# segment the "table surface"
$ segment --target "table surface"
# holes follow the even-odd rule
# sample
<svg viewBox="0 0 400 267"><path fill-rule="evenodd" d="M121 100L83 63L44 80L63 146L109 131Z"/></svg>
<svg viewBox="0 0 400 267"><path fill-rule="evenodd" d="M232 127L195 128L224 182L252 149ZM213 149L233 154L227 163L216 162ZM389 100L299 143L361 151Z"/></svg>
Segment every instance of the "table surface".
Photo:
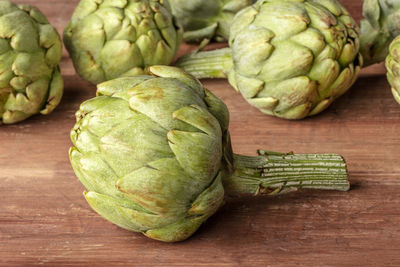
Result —
<svg viewBox="0 0 400 267"><path fill-rule="evenodd" d="M124 230L106 221L89 208L82 194L84 188L75 176L68 160L69 132L74 123L74 114L81 102L95 96L95 87L76 76L70 60L64 50L61 66L65 82L65 95L59 107L50 116L36 116L16 125L0 126L0 266L25 265L71 266L84 265L165 265L243 266L334 265L379 266L400 265L400 107L393 99L381 64L364 70L353 88L322 114L302 121L288 121L264 115L246 103L239 94L235 93L225 80L205 80L203 84L227 103L231 113L230 127L234 151L253 156L258 148L284 152L311 153L335 152L343 155L347 160L352 190L347 193L305 190L277 197L262 197L230 200L220 211L206 222L193 237L184 242L167 244L151 240L139 234ZM38 6L61 33L76 4L77 0L27 0L19 1ZM361 1L342 0L358 20L361 16ZM180 54L194 48L183 44Z"/></svg>

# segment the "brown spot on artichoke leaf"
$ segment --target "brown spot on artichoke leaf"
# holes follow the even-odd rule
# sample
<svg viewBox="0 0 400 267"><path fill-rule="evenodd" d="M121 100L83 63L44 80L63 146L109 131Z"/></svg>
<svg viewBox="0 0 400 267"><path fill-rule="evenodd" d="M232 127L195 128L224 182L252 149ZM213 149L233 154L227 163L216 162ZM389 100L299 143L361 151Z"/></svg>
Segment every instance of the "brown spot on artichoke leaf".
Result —
<svg viewBox="0 0 400 267"><path fill-rule="evenodd" d="M160 87L153 86L152 89L151 94L147 92L146 94L141 92L139 93L131 93L130 95L146 101L147 101L154 98L162 99L164 96L163 91L164 90Z"/></svg>
<svg viewBox="0 0 400 267"><path fill-rule="evenodd" d="M13 93L13 89L9 87L4 87L6 88L0 88L0 98L2 94L3 95L6 95L11 93L12 91Z"/></svg>
<svg viewBox="0 0 400 267"><path fill-rule="evenodd" d="M127 194L128 195L139 205L145 209L149 211L149 213L157 215L167 214L170 209L170 204L168 201L159 199L153 197L154 192L142 189L137 191L132 192L124 190L122 190L120 186L117 184L116 186L117 190ZM151 206L155 207L157 211L150 209L149 204L150 203L152 203Z"/></svg>
<svg viewBox="0 0 400 267"><path fill-rule="evenodd" d="M168 142L174 145L176 144L173 142L168 138L168 140L167 138Z"/></svg>
<svg viewBox="0 0 400 267"><path fill-rule="evenodd" d="M159 171L160 170L148 164L146 164L145 167L151 169Z"/></svg>
<svg viewBox="0 0 400 267"><path fill-rule="evenodd" d="M320 14L323 15L319 18L327 25L328 29L330 26L335 26L339 23L337 23L337 19L333 16L328 15L324 15Z"/></svg>
<svg viewBox="0 0 400 267"><path fill-rule="evenodd" d="M295 93L290 94L285 97L282 97L282 99L285 103L286 102L293 104L304 104L308 102L311 102L312 98L310 95L306 98L305 99L301 98L294 92ZM285 100L286 97L286 101Z"/></svg>
<svg viewBox="0 0 400 267"><path fill-rule="evenodd" d="M49 98L48 98L46 102L48 104L49 104L53 101L55 97L53 96Z"/></svg>
<svg viewBox="0 0 400 267"><path fill-rule="evenodd" d="M89 55L90 61L92 64L92 65L96 65L96 63L95 59L93 55L90 51L86 51L87 54Z"/></svg>
<svg viewBox="0 0 400 267"><path fill-rule="evenodd" d="M154 87L152 88L156 91L155 92L152 96L155 98L160 98L160 99L164 97L163 90L162 88L158 87Z"/></svg>

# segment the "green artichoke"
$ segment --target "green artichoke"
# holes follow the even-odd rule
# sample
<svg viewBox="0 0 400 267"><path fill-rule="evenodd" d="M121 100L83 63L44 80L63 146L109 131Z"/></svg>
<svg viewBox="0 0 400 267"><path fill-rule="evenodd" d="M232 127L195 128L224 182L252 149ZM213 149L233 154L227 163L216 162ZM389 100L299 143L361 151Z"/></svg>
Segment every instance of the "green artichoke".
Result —
<svg viewBox="0 0 400 267"><path fill-rule="evenodd" d="M400 105L400 36L394 40L390 46L388 58L387 56L386 60L387 76L389 82L392 87L392 92L396 100Z"/></svg>
<svg viewBox="0 0 400 267"><path fill-rule="evenodd" d="M183 30L175 23L167 0L82 0L78 5L71 19L64 32L64 43L73 61L76 71L80 76L94 84L122 76L128 76L144 74L148 66L160 64L170 64L181 42Z"/></svg>
<svg viewBox="0 0 400 267"><path fill-rule="evenodd" d="M364 0L363 11L364 18L361 22L360 49L364 59L364 65L367 66L384 61L388 54L389 46L393 39L399 35L400 35L400 0Z"/></svg>
<svg viewBox="0 0 400 267"><path fill-rule="evenodd" d="M173 14L181 24L185 31L184 36L184 40L188 42L199 42L205 39L210 39L214 38L218 41L228 40L229 36L229 31L233 18L238 11L251 4L253 0L168 0L170 1Z"/></svg>
<svg viewBox="0 0 400 267"><path fill-rule="evenodd" d="M347 91L355 81L362 65L362 58L359 52L358 26L353 19L340 3L335 0L260 0L253 5L244 9L237 14L231 27L229 43L231 47L213 51L208 51L189 54L178 60L177 65L198 78L223 78L228 77L230 82L245 98L251 104L267 114L289 119L301 119L307 116L318 114L325 109L336 99Z"/></svg>
<svg viewBox="0 0 400 267"><path fill-rule="evenodd" d="M37 8L27 5L16 5L8 1L0 1L0 119L0 123L9 124L20 122L33 115L40 113L45 115L51 113L61 100L63 92L63 80L59 70L58 64L61 58L62 50L62 44L59 36L57 32L49 23L46 18Z"/></svg>
<svg viewBox="0 0 400 267"><path fill-rule="evenodd" d="M168 242L184 240L194 233L203 222L217 211L224 201L226 195L234 196L282 193L294 188L335 189L344 191L349 189L346 166L342 158L336 154L306 155L283 154L261 151L258 157L237 156L232 153L228 128L229 124L229 113L224 103L201 85L199 81L177 68L164 66L153 66L148 69L153 76L122 77L98 85L97 97L83 103L76 114L77 122L70 135L74 146L70 151L70 160L76 174L88 191L84 193L86 199L93 209L112 223L129 230L142 233L151 238Z"/></svg>

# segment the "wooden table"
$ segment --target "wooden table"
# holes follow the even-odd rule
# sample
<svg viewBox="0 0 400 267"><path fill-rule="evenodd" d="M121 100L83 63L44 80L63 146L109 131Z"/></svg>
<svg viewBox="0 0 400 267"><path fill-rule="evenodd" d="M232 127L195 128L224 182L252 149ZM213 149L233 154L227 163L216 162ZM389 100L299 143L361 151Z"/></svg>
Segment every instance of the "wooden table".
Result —
<svg viewBox="0 0 400 267"><path fill-rule="evenodd" d="M324 114L301 121L288 121L263 115L249 105L223 80L205 80L204 84L227 103L231 113L231 131L234 151L254 156L257 148L287 152L292 150L299 153L333 152L342 154L347 160L352 188L350 192L301 191L274 198L268 197L237 199L230 201L214 216L208 220L194 236L187 241L175 244L165 244L119 228L103 219L90 209L82 195L83 187L74 174L68 159L69 132L74 123L74 114L81 102L95 95L95 87L76 76L66 52L60 65L65 79L65 94L61 104L50 116L36 116L20 124L0 127L0 266L24 265L71 266L153 265L254 266L345 266L400 266L400 107L393 99L384 75L384 69L381 64L365 70L350 92L337 101ZM77 1L63 0L27 0L22 2L34 4L44 12L61 33ZM342 0L356 18L360 18L361 1ZM180 53L192 48L184 45Z"/></svg>

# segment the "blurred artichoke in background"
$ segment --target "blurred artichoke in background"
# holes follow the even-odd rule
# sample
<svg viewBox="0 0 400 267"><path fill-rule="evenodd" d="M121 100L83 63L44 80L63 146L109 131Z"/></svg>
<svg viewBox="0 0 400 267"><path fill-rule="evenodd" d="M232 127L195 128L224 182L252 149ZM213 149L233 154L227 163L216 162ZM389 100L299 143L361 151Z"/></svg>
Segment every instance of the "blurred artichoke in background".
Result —
<svg viewBox="0 0 400 267"><path fill-rule="evenodd" d="M389 54L386 60L387 75L388 79L389 82L392 87L392 92L396 100L400 105L400 36L393 41L391 45L390 44Z"/></svg>
<svg viewBox="0 0 400 267"><path fill-rule="evenodd" d="M10 124L19 122L35 114L41 113L45 115L51 113L61 100L63 92L63 80L59 70L58 64L61 58L62 50L62 44L59 36L57 32L49 23L46 18L37 8L27 5L16 5L8 1L0 1L0 119L0 123Z"/></svg>
<svg viewBox="0 0 400 267"><path fill-rule="evenodd" d="M70 158L74 171L87 190L84 196L93 209L108 220L119 226L132 231L141 232L151 238L168 242L184 240L193 234L204 221L217 211L223 203L225 195L239 196L245 194L257 195L282 193L294 188L305 188L343 190L349 190L346 166L340 155L330 154L293 155L260 151L260 156L249 157L232 154L228 129L229 123L229 114L225 104L201 85L199 81L177 68L164 66L153 66L148 69L153 76L123 77L100 84L97 92L98 96L83 103L76 114L77 122L70 135L74 146L70 151Z"/></svg>
<svg viewBox="0 0 400 267"><path fill-rule="evenodd" d="M253 5L242 10L236 15L230 31L230 48L189 54L178 60L177 65L198 78L221 78L228 77L230 82L246 99L251 104L267 114L289 119L298 119L317 114L325 109L336 99L347 91L355 81L362 65L362 58L359 52L358 26L353 19L341 4L335 0L259 0Z"/></svg>
<svg viewBox="0 0 400 267"><path fill-rule="evenodd" d="M122 76L143 74L148 66L159 64L170 64L181 42L183 30L175 23L167 0L82 0L78 5L71 19L64 32L64 42L74 64L76 70L80 76L94 84Z"/></svg>
<svg viewBox="0 0 400 267"><path fill-rule="evenodd" d="M210 39L214 38L218 41L224 41L229 39L229 31L233 18L238 11L251 4L253 0L169 0L170 2L173 14L181 24L185 31L184 36L184 40L188 42L200 42L204 39Z"/></svg>
<svg viewBox="0 0 400 267"><path fill-rule="evenodd" d="M364 18L361 22L360 49L364 59L364 65L367 66L384 61L388 53L390 44L400 33L400 0L364 0L363 11Z"/></svg>

